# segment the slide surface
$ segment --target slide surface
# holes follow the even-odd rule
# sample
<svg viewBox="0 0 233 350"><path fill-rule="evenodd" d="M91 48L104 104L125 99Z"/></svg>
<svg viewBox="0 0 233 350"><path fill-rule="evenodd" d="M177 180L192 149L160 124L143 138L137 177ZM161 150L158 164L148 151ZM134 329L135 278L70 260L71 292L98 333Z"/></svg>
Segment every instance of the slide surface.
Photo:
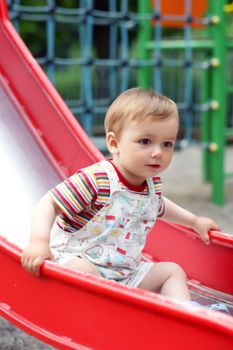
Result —
<svg viewBox="0 0 233 350"><path fill-rule="evenodd" d="M113 282L76 273L60 268L49 262L43 264L40 278L35 278L24 271L20 265L20 250L28 238L31 210L41 195L62 179L81 167L103 158L102 154L95 148L33 58L15 31L8 18L5 2L0 0L0 157L1 161L0 184L0 208L1 212L0 229L0 314L27 332L60 349L148 349L157 347L161 349L187 349L206 348L230 350L233 345L233 321L232 317L193 307L145 291L128 288ZM233 241L231 236L216 232L212 234L212 247L206 247L191 230L175 225L170 225L160 221L149 237L144 254L156 261L176 261L184 267L188 274L192 291L205 301L221 300L232 306L233 296Z"/></svg>
<svg viewBox="0 0 233 350"><path fill-rule="evenodd" d="M1 195L0 208L1 215L0 228L0 233L7 236L9 240L21 246L25 244L29 230L30 213L32 208L41 196L52 186L60 181L59 177L43 153L38 144L28 129L20 116L16 106L13 104L11 99L4 89L4 85L0 84L0 156L1 162L0 191Z"/></svg>

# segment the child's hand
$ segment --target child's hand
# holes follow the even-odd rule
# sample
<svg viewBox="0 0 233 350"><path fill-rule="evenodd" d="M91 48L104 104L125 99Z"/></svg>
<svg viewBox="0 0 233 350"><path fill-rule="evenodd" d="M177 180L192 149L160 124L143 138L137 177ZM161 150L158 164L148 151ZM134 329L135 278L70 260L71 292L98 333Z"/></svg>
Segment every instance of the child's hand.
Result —
<svg viewBox="0 0 233 350"><path fill-rule="evenodd" d="M23 251L21 259L22 266L26 271L31 273L35 275L35 276L39 276L40 272L40 267L44 260L48 259L52 259L52 255L48 242L47 242L43 240L36 240L29 243L29 244Z"/></svg>
<svg viewBox="0 0 233 350"><path fill-rule="evenodd" d="M218 225L211 219L207 217L199 217L197 216L194 221L193 223L193 227L192 227L200 236L204 242L206 244L210 244L210 238L208 234L209 231L211 230L215 230L220 231L220 229Z"/></svg>

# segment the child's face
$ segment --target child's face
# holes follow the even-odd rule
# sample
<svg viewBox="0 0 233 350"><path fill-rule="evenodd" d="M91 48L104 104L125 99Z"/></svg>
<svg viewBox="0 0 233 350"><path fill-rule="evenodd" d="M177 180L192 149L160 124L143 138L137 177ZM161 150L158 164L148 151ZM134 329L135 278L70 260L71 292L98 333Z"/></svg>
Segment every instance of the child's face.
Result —
<svg viewBox="0 0 233 350"><path fill-rule="evenodd" d="M113 156L113 161L127 180L132 184L139 185L143 183L147 177L152 177L160 173L166 169L171 162L177 135L178 129L178 118L176 115L172 115L164 119L157 119L157 120L150 118L141 122L135 121L127 121L118 139L114 133L109 133L107 136L107 141L109 149Z"/></svg>

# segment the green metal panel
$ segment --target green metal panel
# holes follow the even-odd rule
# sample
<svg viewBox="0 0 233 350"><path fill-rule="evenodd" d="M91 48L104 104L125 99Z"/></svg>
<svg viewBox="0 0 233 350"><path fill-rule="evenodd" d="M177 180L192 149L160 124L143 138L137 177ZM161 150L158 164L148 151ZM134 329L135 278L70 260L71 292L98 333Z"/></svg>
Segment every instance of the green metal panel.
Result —
<svg viewBox="0 0 233 350"><path fill-rule="evenodd" d="M224 201L224 164L225 142L226 109L226 25L224 9L225 0L221 0L215 1L209 0L209 11L212 18L212 24L210 28L210 32L213 40L213 56L219 60L219 66L213 68L211 86L211 93L212 101L216 102L211 111L211 135L212 139L211 141L217 145L217 151L210 154L212 179L213 185L213 201L215 204L222 205Z"/></svg>
<svg viewBox="0 0 233 350"><path fill-rule="evenodd" d="M139 28L137 40L137 51L138 59L143 61L144 60L148 59L149 55L149 51L146 48L145 44L150 41L151 37L151 32L152 28L151 27L150 20L146 19L142 19L139 24ZM147 66L143 66L138 69L138 75L137 79L138 83L138 86L145 87L145 88L149 87L149 77L150 71L148 67ZM150 13L151 11L150 5L150 1L147 1L143 0L143 1L138 0L138 13L146 17L145 15Z"/></svg>
<svg viewBox="0 0 233 350"><path fill-rule="evenodd" d="M208 145L210 141L211 137L210 130L210 122L211 114L209 109L201 113L200 132L200 139L204 146L203 154L202 155L203 171L203 175L204 181L211 181L211 169L209 165L210 161L210 153L208 149ZM209 100L210 93L211 79L211 75L209 69L205 70L204 69L202 80L202 102L204 103Z"/></svg>

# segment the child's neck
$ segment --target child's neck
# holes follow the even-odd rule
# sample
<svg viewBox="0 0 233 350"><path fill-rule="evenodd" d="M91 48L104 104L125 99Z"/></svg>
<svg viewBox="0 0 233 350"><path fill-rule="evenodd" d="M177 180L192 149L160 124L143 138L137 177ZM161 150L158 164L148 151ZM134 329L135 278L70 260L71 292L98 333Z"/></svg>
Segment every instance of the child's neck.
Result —
<svg viewBox="0 0 233 350"><path fill-rule="evenodd" d="M121 181L121 183L129 189L133 191L139 192L143 192L147 187L147 183L146 180L141 184L137 185L133 184L125 178L125 177L121 172L117 166L114 162L115 161L110 159L109 161L113 166L116 171L120 181Z"/></svg>

